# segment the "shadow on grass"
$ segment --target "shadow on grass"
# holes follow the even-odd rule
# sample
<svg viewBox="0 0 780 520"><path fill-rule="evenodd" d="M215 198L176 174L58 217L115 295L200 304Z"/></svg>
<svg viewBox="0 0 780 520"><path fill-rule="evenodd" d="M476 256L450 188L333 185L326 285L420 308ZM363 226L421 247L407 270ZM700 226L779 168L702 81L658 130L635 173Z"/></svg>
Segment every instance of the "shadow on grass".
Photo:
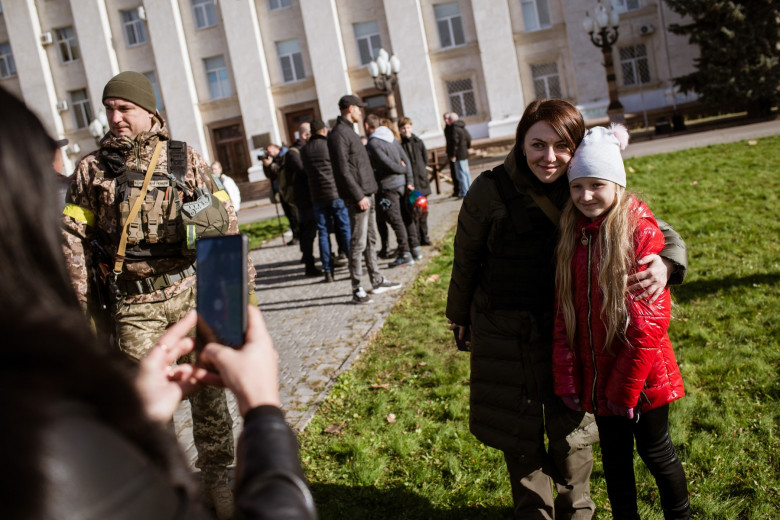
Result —
<svg viewBox="0 0 780 520"><path fill-rule="evenodd" d="M718 291L735 287L752 287L755 285L772 285L780 283L780 273L762 273L742 277L730 276L724 278L686 282L679 286L673 287L673 297L679 303L686 303L718 292Z"/></svg>
<svg viewBox="0 0 780 520"><path fill-rule="evenodd" d="M330 484L311 484L311 489L317 505L320 520L340 520L364 518L370 518L374 520L387 519L451 520L462 519L512 519L512 511L510 507L489 506L459 507L452 509L440 509L435 507L425 498L406 488L378 489L372 486L350 486Z"/></svg>

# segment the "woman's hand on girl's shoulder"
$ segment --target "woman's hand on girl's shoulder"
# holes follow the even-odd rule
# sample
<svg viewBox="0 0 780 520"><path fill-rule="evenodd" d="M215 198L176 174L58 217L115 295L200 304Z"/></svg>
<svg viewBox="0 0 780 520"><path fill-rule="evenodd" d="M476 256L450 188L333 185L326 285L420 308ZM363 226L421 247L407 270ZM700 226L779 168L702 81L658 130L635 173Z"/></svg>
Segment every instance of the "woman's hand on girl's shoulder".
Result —
<svg viewBox="0 0 780 520"><path fill-rule="evenodd" d="M638 262L639 267L647 265L647 268L628 277L627 283L629 293L632 293L634 301L646 300L650 303L654 303L663 293L672 270L665 262L669 262L656 254L652 254L641 258Z"/></svg>

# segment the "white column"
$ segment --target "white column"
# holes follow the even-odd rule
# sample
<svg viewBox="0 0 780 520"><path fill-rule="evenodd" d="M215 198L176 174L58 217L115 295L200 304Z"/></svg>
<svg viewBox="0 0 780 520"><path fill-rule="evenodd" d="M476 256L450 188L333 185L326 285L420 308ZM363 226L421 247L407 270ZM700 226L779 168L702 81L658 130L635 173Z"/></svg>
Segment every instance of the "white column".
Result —
<svg viewBox="0 0 780 520"><path fill-rule="evenodd" d="M188 50L177 0L156 0L152 2L145 2L147 21L150 37L154 50L155 61L161 94L165 100L168 126L173 139L185 141L199 152L206 161L210 161L209 152L191 66Z"/></svg>
<svg viewBox="0 0 780 520"><path fill-rule="evenodd" d="M41 32L40 22L34 0L19 0L3 3L4 16L6 21L6 27L14 56L18 76L25 103L41 120L49 133L57 139L65 134L62 119L56 108L58 100L46 52L40 42Z"/></svg>
<svg viewBox="0 0 780 520"><path fill-rule="evenodd" d="M428 47L424 28L420 2L416 0L384 0L384 6L393 52L401 61L401 70L398 75L398 84L403 107L404 115L412 119L415 133L425 140L426 146L431 148L445 145L442 127L442 115L439 111Z"/></svg>
<svg viewBox="0 0 780 520"><path fill-rule="evenodd" d="M86 75L88 95L93 108L92 112L96 117L102 109L102 94L104 86L109 79L120 72L116 54L112 45L113 39L106 9L105 0L71 0L70 5L82 58Z"/></svg>
<svg viewBox="0 0 780 520"><path fill-rule="evenodd" d="M261 164L257 159L251 136L267 133L271 135L271 142L281 142L281 136L271 89L270 79L264 46L260 32L258 17L254 1L223 1L219 3L225 30L225 34L230 55L234 82L237 92L245 133L248 137L248 143L252 165L249 169L249 177L252 182L265 178Z"/></svg>
<svg viewBox="0 0 780 520"><path fill-rule="evenodd" d="M518 123L525 108L508 4L506 1L484 0L471 0L472 8L480 51L483 63L490 63L494 65L483 67L483 77L489 106L490 118L488 129L490 137L514 135Z"/></svg>
<svg viewBox="0 0 780 520"><path fill-rule="evenodd" d="M338 107L338 100L344 95L352 92L337 9L335 0L300 0L300 7L308 43L308 49L321 116L324 121L336 118L340 113Z"/></svg>

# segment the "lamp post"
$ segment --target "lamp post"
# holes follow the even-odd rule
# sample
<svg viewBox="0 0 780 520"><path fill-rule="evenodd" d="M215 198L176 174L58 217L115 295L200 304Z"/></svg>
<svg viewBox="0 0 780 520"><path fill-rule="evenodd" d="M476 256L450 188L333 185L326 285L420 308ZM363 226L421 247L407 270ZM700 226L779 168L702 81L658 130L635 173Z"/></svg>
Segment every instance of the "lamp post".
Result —
<svg viewBox="0 0 780 520"><path fill-rule="evenodd" d="M400 70L401 66L400 60L395 55L389 56L387 52L381 47L375 60L371 61L368 66L370 75L372 76L376 88L385 95L387 102L389 120L397 124L398 118L394 93L394 89L397 83L397 75Z"/></svg>
<svg viewBox="0 0 780 520"><path fill-rule="evenodd" d="M586 16L583 21L583 27L590 37L591 42L602 50L606 72L610 103L607 110L610 122L619 123L625 123L625 114L623 105L619 102L612 52L612 47L618 38L619 14L610 6L609 12L599 0L595 13L595 21L586 10Z"/></svg>

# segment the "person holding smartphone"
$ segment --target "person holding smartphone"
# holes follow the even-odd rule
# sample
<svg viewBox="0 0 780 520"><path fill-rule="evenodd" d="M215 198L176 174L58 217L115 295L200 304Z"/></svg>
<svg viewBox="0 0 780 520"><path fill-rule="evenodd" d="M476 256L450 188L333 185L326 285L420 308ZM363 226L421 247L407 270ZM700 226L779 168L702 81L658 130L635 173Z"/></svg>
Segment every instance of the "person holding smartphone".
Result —
<svg viewBox="0 0 780 520"><path fill-rule="evenodd" d="M194 310L153 340L149 353L135 366L95 337L83 313L69 277L56 224L59 211L56 183L51 174L51 156L57 146L38 119L23 103L0 87L0 204L0 328L3 332L3 355L0 361L0 386L7 420L0 431L0 440L6 449L0 518L171 519L211 518L199 503L198 488L168 425L183 396L209 383L228 387L235 393L245 424L240 443L236 484L236 508L242 518L316 520L316 512L298 460L296 438L284 421L279 406L276 352L259 311L250 305L246 340L239 350L215 344L205 345L202 356L219 374L210 373L190 363L172 364L193 350L194 341L189 334L196 321Z"/></svg>

